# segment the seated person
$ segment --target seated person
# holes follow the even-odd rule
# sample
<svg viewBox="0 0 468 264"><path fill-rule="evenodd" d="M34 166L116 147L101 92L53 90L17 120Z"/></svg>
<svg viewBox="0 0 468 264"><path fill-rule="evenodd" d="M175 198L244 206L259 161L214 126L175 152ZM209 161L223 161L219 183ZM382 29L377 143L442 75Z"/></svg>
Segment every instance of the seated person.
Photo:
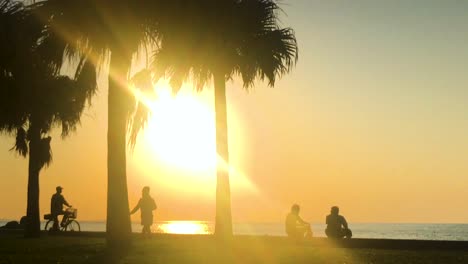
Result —
<svg viewBox="0 0 468 264"><path fill-rule="evenodd" d="M285 223L286 231L289 237L296 239L309 238L313 237L312 236L312 232L310 224L301 219L299 215L300 208L299 205L295 204L291 207L291 212L287 215Z"/></svg>
<svg viewBox="0 0 468 264"><path fill-rule="evenodd" d="M346 238L350 238L352 237L352 233L348 226L346 219L343 216L339 215L339 209L336 205L331 208L331 214L326 217L326 221L327 227L325 231L327 237L332 238L336 238L340 239L346 237Z"/></svg>
<svg viewBox="0 0 468 264"><path fill-rule="evenodd" d="M60 186L56 186L56 193L52 196L51 201L51 212L54 222L52 230L56 231L59 230L58 225L58 216L60 215L64 215L62 219L61 224L62 228L64 226L69 215L68 212L63 210L63 206L66 205L67 207L71 207L65 199L62 194L62 189L64 189Z"/></svg>

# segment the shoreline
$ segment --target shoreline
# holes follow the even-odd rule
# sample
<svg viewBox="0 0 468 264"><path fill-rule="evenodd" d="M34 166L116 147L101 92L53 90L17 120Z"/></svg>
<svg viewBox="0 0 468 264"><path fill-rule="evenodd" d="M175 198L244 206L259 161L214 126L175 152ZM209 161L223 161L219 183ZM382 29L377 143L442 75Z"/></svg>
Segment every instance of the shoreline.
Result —
<svg viewBox="0 0 468 264"><path fill-rule="evenodd" d="M369 223L363 224L354 222L351 228L354 234L353 238L418 240L457 241L468 241L468 224L412 224L398 223L400 224L389 224ZM155 221L151 229L153 233L194 234L213 234L215 226L213 222L201 221L189 221L176 220L172 221ZM233 229L234 235L275 236L287 237L284 228L284 223L244 223L233 223ZM105 222L97 222L83 221L79 220L82 231L101 232L105 232L106 228ZM315 237L326 237L325 230L327 225L323 224L312 224L312 229ZM141 225L136 222L132 222L132 232L139 233L141 229ZM45 222L41 222L41 229L45 228ZM7 224L0 222L0 225Z"/></svg>

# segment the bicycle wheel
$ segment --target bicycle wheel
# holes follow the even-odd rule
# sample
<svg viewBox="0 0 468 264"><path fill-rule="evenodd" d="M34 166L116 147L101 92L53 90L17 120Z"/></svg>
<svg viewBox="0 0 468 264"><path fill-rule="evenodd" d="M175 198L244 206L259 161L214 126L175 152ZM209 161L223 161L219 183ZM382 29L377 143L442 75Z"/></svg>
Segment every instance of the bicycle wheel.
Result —
<svg viewBox="0 0 468 264"><path fill-rule="evenodd" d="M80 232L80 226L78 222L79 221L73 220L71 220L65 228L65 231L76 232Z"/></svg>
<svg viewBox="0 0 468 264"><path fill-rule="evenodd" d="M52 220L48 220L46 223L44 230L47 231L49 231L53 226L54 221Z"/></svg>

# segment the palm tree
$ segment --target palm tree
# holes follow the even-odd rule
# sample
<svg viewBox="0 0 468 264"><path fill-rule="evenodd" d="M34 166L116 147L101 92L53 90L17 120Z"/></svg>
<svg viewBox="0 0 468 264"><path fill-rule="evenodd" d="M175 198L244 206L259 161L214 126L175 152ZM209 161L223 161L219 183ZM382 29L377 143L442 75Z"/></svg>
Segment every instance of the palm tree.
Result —
<svg viewBox="0 0 468 264"><path fill-rule="evenodd" d="M41 38L43 27L20 2L14 2L10 0L0 0L0 15L2 39L0 52L2 59L0 63L0 131L16 136L16 141L13 149L25 158L29 154L27 209L27 219L25 237L38 237L40 230L39 201L39 174L42 168L50 164L52 160L50 144L51 138L49 134L53 126L60 126L62 131L62 137L66 137L71 131L75 130L87 102L94 93L96 86L96 74L94 66L83 57L79 59L74 79L59 74L60 69L49 63L46 56L40 52L44 47Z"/></svg>
<svg viewBox="0 0 468 264"><path fill-rule="evenodd" d="M273 87L277 77L289 72L296 62L298 57L298 50L295 36L292 28L281 28L278 24L278 14L281 10L276 0L227 0L223 1L207 0L201 0L188 3L179 0L179 19L176 23L170 19L161 21L158 29L161 36L160 48L154 55L153 67L157 78L164 76L171 78L171 83L176 92L184 80L191 77L195 84L197 90L201 90L208 81L214 79L214 85L216 122L216 142L217 154L225 163L229 164L226 99L226 81L237 75L241 75L245 89L252 87L255 79L268 80L268 84ZM217 171L215 235L226 238L232 236L232 223L229 178L229 171L218 166Z"/></svg>
<svg viewBox="0 0 468 264"><path fill-rule="evenodd" d="M126 169L126 148L127 132L129 132L128 140L130 145L135 145L138 131L145 125L149 112L142 104L138 104L128 87L129 75L134 56L151 44L154 44L157 37L155 29L157 24L155 17L160 16L161 4L169 1L129 0L112 1L106 0L87 0L73 1L47 0L33 5L36 13L48 26L45 31L46 40L51 41L49 53L55 53L55 64L60 65L64 62L62 54L73 55L87 53L92 53L95 65L109 64L108 89L108 161L107 165L108 174L107 217L106 229L108 245L112 247L124 247L128 245L131 232L127 186ZM152 91L151 79L149 71L141 71L134 79L136 87Z"/></svg>

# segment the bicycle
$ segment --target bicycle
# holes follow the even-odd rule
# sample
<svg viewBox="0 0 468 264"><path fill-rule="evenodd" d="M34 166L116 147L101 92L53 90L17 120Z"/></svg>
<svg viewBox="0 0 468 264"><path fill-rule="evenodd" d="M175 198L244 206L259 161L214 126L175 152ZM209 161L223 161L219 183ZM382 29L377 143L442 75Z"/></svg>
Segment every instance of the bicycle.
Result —
<svg viewBox="0 0 468 264"><path fill-rule="evenodd" d="M68 216L63 226L61 224L59 230L61 231L80 232L80 225L78 221L76 220L77 216L77 209L75 208L68 208L64 211ZM51 231L53 227L54 221L52 214L45 214L44 217L45 220L48 220L45 226L45 230L47 231Z"/></svg>

